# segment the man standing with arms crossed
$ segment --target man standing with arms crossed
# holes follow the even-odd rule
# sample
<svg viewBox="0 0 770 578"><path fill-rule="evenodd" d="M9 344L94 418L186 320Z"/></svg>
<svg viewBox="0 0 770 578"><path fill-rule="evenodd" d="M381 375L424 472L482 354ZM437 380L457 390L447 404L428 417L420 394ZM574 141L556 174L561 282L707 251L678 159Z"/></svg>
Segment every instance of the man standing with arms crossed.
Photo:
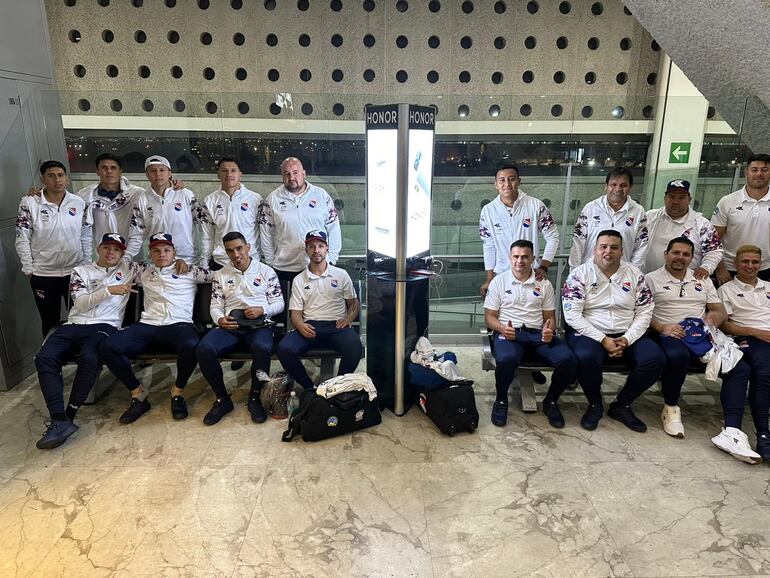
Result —
<svg viewBox="0 0 770 578"><path fill-rule="evenodd" d="M742 188L724 197L718 202L711 220L721 238L724 250L724 260L716 267L715 276L720 285L726 283L732 279L737 271L736 256L737 249L746 244L758 246L762 253L762 258L757 276L764 281L770 281L770 154L758 154L749 157L745 171L746 183Z"/></svg>
<svg viewBox="0 0 770 578"><path fill-rule="evenodd" d="M541 233L547 242L535 270L537 281L543 280L556 253L559 243L559 233L553 217L543 202L519 190L520 178L518 166L508 164L500 167L495 174L495 187L499 195L481 209L479 227L483 248L484 265L486 272L486 279L479 290L484 298L493 277L510 269L509 254L511 243L520 239L524 239L532 242L535 259L539 254L539 236Z"/></svg>
<svg viewBox="0 0 770 578"><path fill-rule="evenodd" d="M537 281L532 265L534 258L533 243L527 240L518 240L511 243L509 259L511 268L492 279L484 304L486 326L493 331L494 351L496 362L495 376L497 396L492 409L491 422L497 426L504 426L507 421L509 387L525 353L529 351L555 368L550 388L543 402L543 411L552 427L564 428L564 418L557 404L559 397L574 380L577 372L577 360L571 350L555 336L555 302L553 285L546 279Z"/></svg>
<svg viewBox="0 0 770 578"><path fill-rule="evenodd" d="M201 265L215 271L230 264L223 242L223 237L232 232L240 232L250 247L250 256L258 259L259 208L263 197L247 188L240 182L242 175L237 159L223 156L217 163L217 172L222 188L207 195L201 204L201 226L202 230L201 247Z"/></svg>
<svg viewBox="0 0 770 578"><path fill-rule="evenodd" d="M43 186L40 195L26 195L20 201L16 223L16 234L15 247L21 263L22 271L30 280L37 308L40 314L43 337L59 323L62 302L68 305L69 295L70 275L74 267L90 261L93 231L90 213L82 199L67 190L68 179L66 169L61 162L50 160L41 164L40 171Z"/></svg>
<svg viewBox="0 0 770 578"><path fill-rule="evenodd" d="M325 190L310 183L305 180L306 172L298 158L289 157L280 164L283 184L267 196L260 209L260 240L264 262L275 270L281 282L289 282L306 268L307 260L304 244L305 233L311 230L322 230L328 240L328 262L332 264L336 263L341 249L341 239L340 226L336 209L332 198Z"/></svg>

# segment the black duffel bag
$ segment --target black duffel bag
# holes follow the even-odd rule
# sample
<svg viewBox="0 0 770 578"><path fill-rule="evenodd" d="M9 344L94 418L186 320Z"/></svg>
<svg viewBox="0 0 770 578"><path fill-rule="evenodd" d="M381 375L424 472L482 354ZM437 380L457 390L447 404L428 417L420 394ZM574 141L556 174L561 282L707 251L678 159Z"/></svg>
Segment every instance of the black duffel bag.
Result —
<svg viewBox="0 0 770 578"><path fill-rule="evenodd" d="M298 433L304 441L317 441L341 435L381 423L381 416L378 406L374 401L370 401L368 393L364 390L349 392L344 392L327 399L316 394L315 390L305 390L301 395L299 408L289 417L288 429L282 434L282 441L291 441Z"/></svg>

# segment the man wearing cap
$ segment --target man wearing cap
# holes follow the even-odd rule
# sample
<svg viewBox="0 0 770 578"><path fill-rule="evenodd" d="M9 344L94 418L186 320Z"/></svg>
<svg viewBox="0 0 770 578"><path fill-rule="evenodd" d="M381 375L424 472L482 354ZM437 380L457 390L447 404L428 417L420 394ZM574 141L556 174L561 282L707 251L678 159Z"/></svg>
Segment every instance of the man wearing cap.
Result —
<svg viewBox="0 0 770 578"><path fill-rule="evenodd" d="M132 399L130 407L119 417L122 424L132 423L151 408L147 396L148 392L133 372L130 359L146 350L152 343L173 346L177 354L177 375L175 384L171 390L171 412L174 419L185 419L189 413L182 393L196 366L195 348L198 342L198 335L192 322L193 308L198 283L210 283L212 277L209 270L194 266L183 272L177 263L173 239L169 233L156 233L150 237L149 253L151 264L145 263L141 265L141 274L136 277L144 291L144 308L139 321L120 331L101 343L99 350L101 356L111 371L130 391Z"/></svg>
<svg viewBox="0 0 770 578"><path fill-rule="evenodd" d="M217 164L217 173L222 188L207 195L201 204L202 251L201 265L208 266L215 272L230 263L223 242L223 237L230 232L241 232L250 248L250 256L258 259L259 206L262 202L262 197L244 186L240 181L242 174L237 160L230 157L222 157Z"/></svg>
<svg viewBox="0 0 770 578"><path fill-rule="evenodd" d="M518 166L507 164L498 168L495 177L495 187L499 195L481 209L479 229L483 247L484 267L486 271L486 280L480 288L481 296L484 297L491 282L494 277L510 269L509 254L511 243L521 238L532 242L535 259L539 256L539 238L541 234L546 241L542 256L534 269L537 280L543 280L556 253L559 243L559 232L553 217L543 202L519 190L520 178Z"/></svg>
<svg viewBox="0 0 770 578"><path fill-rule="evenodd" d="M283 338L278 347L278 356L284 369L306 389L312 389L314 385L302 364L300 356L313 346L328 346L341 354L341 358L338 375L353 373L361 360L362 346L359 336L351 326L358 314L360 305L351 279L347 272L328 263L327 259L328 245L326 231L316 230L307 233L305 240L306 252L311 263L293 280L290 304L290 318L294 329Z"/></svg>
<svg viewBox="0 0 770 578"><path fill-rule="evenodd" d="M621 167L610 170L606 177L605 195L586 204L581 211L574 228L573 241L569 257L570 269L594 260L594 249L599 232L608 229L615 230L621 235L623 252L622 259L640 269L644 266L648 241L647 217L642 206L631 199L630 195L633 184L633 175L629 169Z"/></svg>
<svg viewBox="0 0 770 578"><path fill-rule="evenodd" d="M644 275L653 293L654 307L649 333L658 343L666 358L666 368L660 377L664 404L661 414L663 429L670 436L684 438L684 432L680 408L678 404L682 387L692 364L704 365L698 359L706 351L695 351L688 346L684 320L689 318L702 319L707 326L718 327L727 317L724 307L709 276L698 279L690 266L695 252L694 243L686 236L672 238L664 252L664 266ZM722 376L724 388L731 390L737 388L745 391L749 372L748 366L742 360L736 367Z"/></svg>
<svg viewBox="0 0 770 578"><path fill-rule="evenodd" d="M251 386L247 406L253 422L262 424L266 419L266 413L260 401L260 394L263 383L258 379L257 371L269 374L273 343L273 331L271 326L264 326L262 322L269 320L284 310L284 301L279 281L274 270L251 256L252 249L242 233L234 231L226 234L222 240L229 259L228 264L214 274L210 309L211 317L217 327L207 333L197 346L196 353L201 372L210 384L216 395L215 403L203 420L206 425L216 424L228 413L235 408L225 386L219 358L233 351L240 345L246 345L252 356L251 371Z"/></svg>
<svg viewBox="0 0 770 578"><path fill-rule="evenodd" d="M116 332L122 324L124 312L133 286L134 271L131 265L122 259L126 247L124 238L116 233L106 233L97 248L98 259L88 264L75 267L71 276L70 286L73 304L67 322L59 327L49 335L35 358L40 386L51 418L46 431L36 445L40 449L52 449L64 443L79 427L73 423L77 411L86 399L98 376L99 368L98 346L105 339ZM77 352L77 370L73 381L68 404L65 410L62 371L62 365Z"/></svg>
<svg viewBox="0 0 770 578"><path fill-rule="evenodd" d="M755 154L748 159L745 171L746 182L744 187L725 196L718 202L711 220L722 241L724 252L724 258L715 271L715 276L719 284L727 283L737 272L736 253L738 248L746 244L752 244L760 248L763 254L757 276L764 281L770 281L770 154Z"/></svg>
<svg viewBox="0 0 770 578"><path fill-rule="evenodd" d="M671 239L684 236L693 242L694 250L689 268L693 269L695 278L701 280L714 273L724 254L720 238L711 222L700 213L690 208L689 204L691 200L689 181L682 179L674 179L667 184L664 199L664 207L647 211L649 239L644 272L648 273L659 269L664 266L664 253Z"/></svg>
<svg viewBox="0 0 770 578"><path fill-rule="evenodd" d="M193 192L186 188L176 189L172 186L172 176L170 163L164 156L154 155L147 158L145 162L145 169L150 185L138 198L135 205L128 240L127 255L134 260L141 251L144 240L158 233L167 233L172 235L178 258L189 266L197 263L195 244L195 228L199 222L199 210L197 201Z"/></svg>
<svg viewBox="0 0 770 578"><path fill-rule="evenodd" d="M629 363L633 368L625 384L608 410L608 416L622 423L634 431L645 432L648 426L632 412L631 403L658 380L665 365L665 357L659 346L649 337L645 336L652 316L653 306L652 294L644 276L638 268L623 260L622 235L616 230L603 230L597 235L593 259L571 270L562 290L562 305L567 325L567 342L579 361L578 380L590 404L580 422L583 429L594 430L603 416L603 404L601 392L602 377L602 365L608 358Z"/></svg>
<svg viewBox="0 0 770 578"><path fill-rule="evenodd" d="M756 450L763 460L770 460L770 436L768 432L768 416L770 412L770 283L758 277L763 257L761 248L755 245L744 245L737 249L735 257L736 277L718 288L718 293L724 304L728 317L721 327L724 332L732 335L744 354L743 358L750 367L749 392L748 396L757 437ZM743 413L746 392L744 386L743 391L736 387L727 398L723 388L722 399L725 410L725 429L712 440L719 448L732 453L729 443L748 444L746 434L740 431L740 419ZM731 425L727 419L728 402L734 416L734 421Z"/></svg>
<svg viewBox="0 0 770 578"><path fill-rule="evenodd" d="M512 242L509 255L510 269L493 278L484 302L486 326L493 331L494 351L496 362L495 376L497 396L492 409L491 422L497 426L503 426L507 423L508 401L508 389L525 352L530 352L554 367L552 382L548 392L543 401L543 411L552 426L558 428L564 427L564 418L557 404L560 395L574 381L577 371L577 360L571 350L555 336L555 303L553 287L548 279L538 281L532 266L534 258L533 242L524 239Z"/></svg>
<svg viewBox="0 0 770 578"><path fill-rule="evenodd" d="M281 165L283 184L267 196L260 209L260 241L264 262L273 268L282 282L289 282L306 267L307 259L303 246L304 234L310 230L318 230L323 232L328 240L328 262L332 264L336 263L341 247L341 234L337 212L332 198L325 190L306 181L305 177L306 173L299 159L289 156Z"/></svg>
<svg viewBox="0 0 770 578"><path fill-rule="evenodd" d="M40 171L43 186L40 195L26 195L20 200L15 231L16 236L15 245L23 273L29 278L37 308L40 314L42 331L44 338L52 328L59 324L62 302L68 306L70 275L74 267L90 261L93 234L91 215L82 199L67 190L68 178L65 166L60 162L51 160L41 164Z"/></svg>

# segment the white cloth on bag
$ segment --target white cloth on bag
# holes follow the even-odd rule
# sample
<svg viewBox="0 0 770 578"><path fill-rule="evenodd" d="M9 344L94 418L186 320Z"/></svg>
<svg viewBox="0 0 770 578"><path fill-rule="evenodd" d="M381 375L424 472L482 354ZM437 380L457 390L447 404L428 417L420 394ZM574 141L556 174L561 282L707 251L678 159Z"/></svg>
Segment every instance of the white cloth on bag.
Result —
<svg viewBox="0 0 770 578"><path fill-rule="evenodd" d="M326 398L333 397L343 392L360 391L362 390L367 392L370 401L373 401L377 396L377 391L372 381L366 374L360 373L351 373L331 378L319 384L316 390L317 395Z"/></svg>
<svg viewBox="0 0 770 578"><path fill-rule="evenodd" d="M707 325L706 328L711 334L713 347L699 359L706 364L705 378L710 381L716 381L720 372L727 373L733 369L743 356L743 353L734 341L717 328Z"/></svg>
<svg viewBox="0 0 770 578"><path fill-rule="evenodd" d="M410 360L415 363L432 370L445 379L449 381L455 381L466 380L460 374L454 361L450 360L444 360L443 357L436 357L434 348L430 342L426 337L420 337L413 351L410 356Z"/></svg>

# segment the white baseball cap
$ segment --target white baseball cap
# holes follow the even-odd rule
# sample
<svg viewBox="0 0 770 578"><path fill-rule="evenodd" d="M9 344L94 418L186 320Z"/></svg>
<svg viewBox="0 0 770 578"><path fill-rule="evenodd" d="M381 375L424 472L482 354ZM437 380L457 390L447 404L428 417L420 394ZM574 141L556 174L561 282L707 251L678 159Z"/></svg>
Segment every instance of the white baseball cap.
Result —
<svg viewBox="0 0 770 578"><path fill-rule="evenodd" d="M154 165L162 165L166 167L171 171L171 166L169 161L164 156L154 155L147 158L144 165L146 171L149 166Z"/></svg>

